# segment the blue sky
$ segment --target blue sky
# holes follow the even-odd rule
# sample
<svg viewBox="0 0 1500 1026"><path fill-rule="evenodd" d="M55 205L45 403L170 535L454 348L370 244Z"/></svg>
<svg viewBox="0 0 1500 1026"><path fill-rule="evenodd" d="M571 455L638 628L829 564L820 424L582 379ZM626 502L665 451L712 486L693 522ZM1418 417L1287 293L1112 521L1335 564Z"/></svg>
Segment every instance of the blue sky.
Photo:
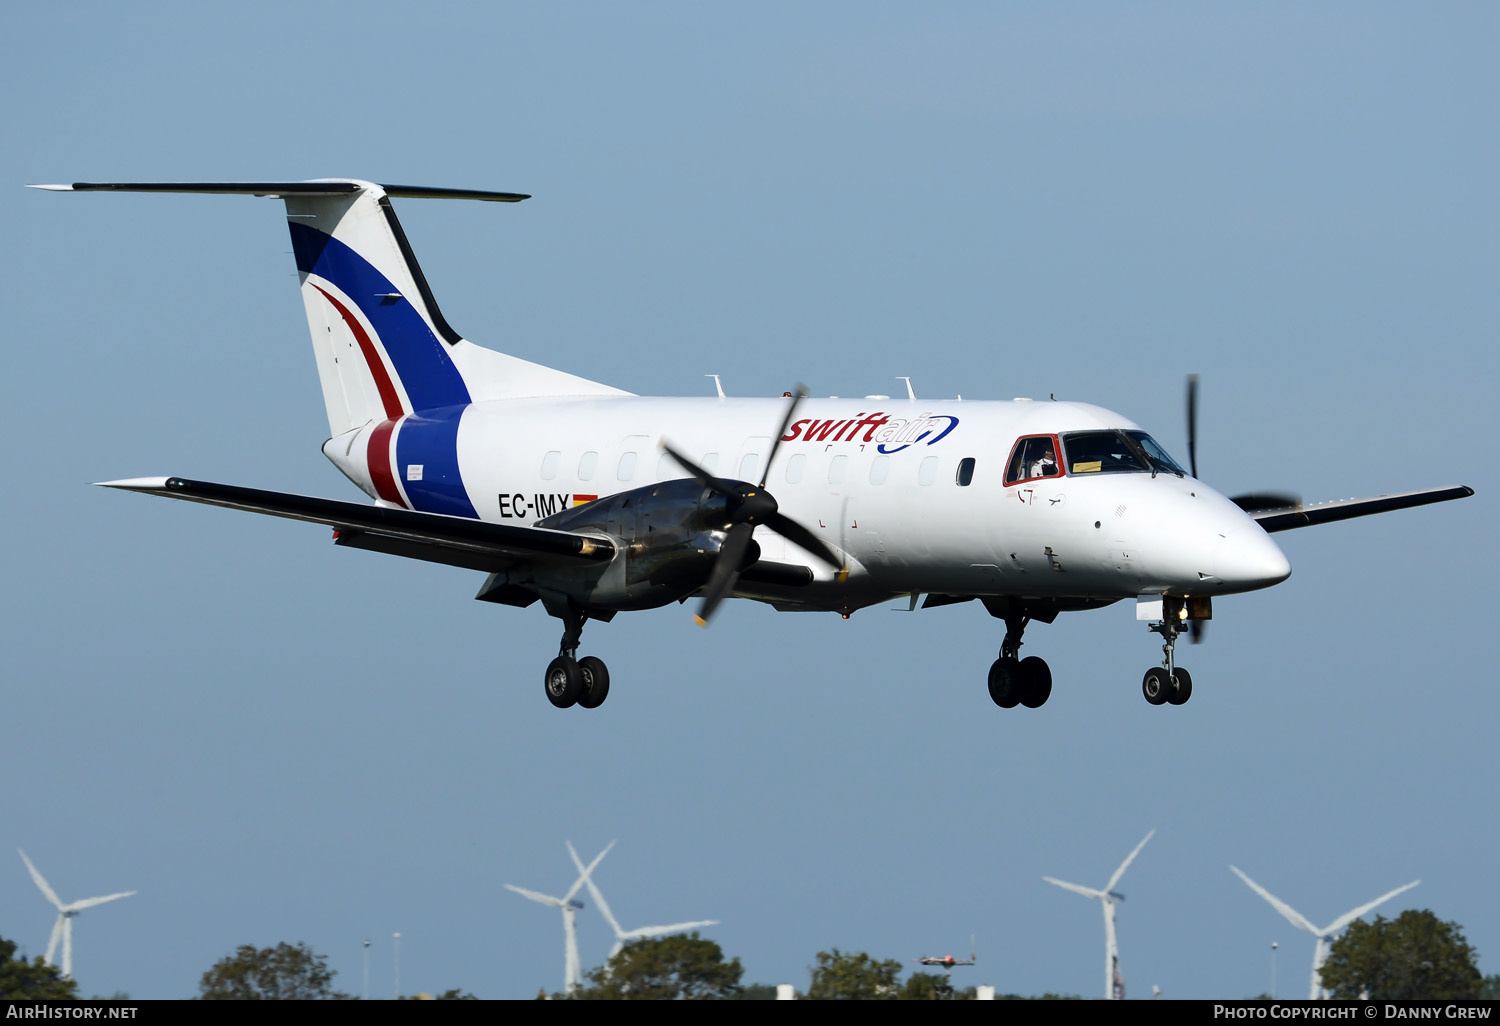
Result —
<svg viewBox="0 0 1500 1026"><path fill-rule="evenodd" d="M561 985L563 935L555 914L502 889L504 882L558 894L575 878L563 842L589 855L618 838L596 878L625 925L702 918L752 981L805 983L817 951L836 946L903 960L978 944L980 965L959 978L1020 992L1098 993L1103 940L1098 906L1041 882L1045 873L1097 887L1150 828L1159 831L1122 882L1121 965L1132 995L1239 998L1268 990L1273 940L1282 994L1304 994L1313 946L1228 872L1232 862L1319 924L1415 877L1424 883L1381 911L1424 906L1463 925L1487 973L1500 972L1500 909L1487 890L1494 866L1495 694L1488 633L1495 611L1497 158L1500 16L1486 4L638 5L270 4L9 4L0 9L0 270L8 339L0 354L10 485L0 506L5 698L0 716L0 933L40 953L54 918L11 851L22 846L65 898L139 890L76 921L76 973L86 993L191 996L204 969L241 943L310 942L358 992L363 938L372 938L372 993L391 993L391 933L401 931L402 988L524 998ZM532 192L517 206L403 201L400 215L448 320L474 341L646 394L706 394L717 372L732 395L775 395L800 379L822 394L892 393L906 374L923 397L1055 395L1119 409L1184 459L1182 378L1203 375L1199 468L1226 493L1281 487L1317 500L1464 482L1474 499L1279 536L1295 573L1279 588L1218 602L1206 645L1181 649L1196 695L1183 709L1148 708L1138 685L1160 648L1125 604L1032 628L1026 651L1049 659L1057 686L1043 711L995 709L983 681L1004 629L975 604L910 614L874 607L846 621L733 603L703 632L681 607L624 616L585 635L615 679L610 704L588 716L547 707L539 679L559 631L544 613L473 602L477 574L333 548L320 528L87 488L88 481L167 473L345 498L356 496L318 451L326 428L279 203L234 197L47 195L24 182L326 177ZM611 938L592 906L579 916L584 965L602 962Z"/></svg>

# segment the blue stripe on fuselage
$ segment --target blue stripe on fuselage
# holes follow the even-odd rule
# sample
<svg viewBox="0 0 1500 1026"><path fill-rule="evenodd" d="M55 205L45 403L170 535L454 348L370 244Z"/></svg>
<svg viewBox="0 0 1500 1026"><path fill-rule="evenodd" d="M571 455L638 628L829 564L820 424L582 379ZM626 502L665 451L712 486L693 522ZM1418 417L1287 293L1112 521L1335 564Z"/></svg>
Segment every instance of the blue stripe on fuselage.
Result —
<svg viewBox="0 0 1500 1026"><path fill-rule="evenodd" d="M396 473L413 508L421 511L477 518L477 514L467 495L460 473L457 456L456 440L461 418L466 406L453 406L406 417L401 421L396 443ZM422 466L421 480L412 480L410 468L416 465Z"/></svg>
<svg viewBox="0 0 1500 1026"><path fill-rule="evenodd" d="M371 324L415 410L421 412L470 403L471 397L446 348L409 300L387 298L399 291L388 279L349 246L322 232L294 221L288 221L299 272L317 275L334 284L356 304L367 321Z"/></svg>

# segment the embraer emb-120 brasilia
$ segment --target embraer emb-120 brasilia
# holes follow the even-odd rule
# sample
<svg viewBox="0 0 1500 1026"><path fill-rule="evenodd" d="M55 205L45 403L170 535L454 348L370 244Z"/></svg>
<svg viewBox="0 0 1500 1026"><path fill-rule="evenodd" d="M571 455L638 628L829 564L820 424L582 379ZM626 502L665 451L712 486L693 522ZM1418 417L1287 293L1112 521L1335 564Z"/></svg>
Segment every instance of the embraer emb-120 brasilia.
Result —
<svg viewBox="0 0 1500 1026"><path fill-rule="evenodd" d="M601 705L611 685L602 660L577 654L584 622L701 597L698 618L705 623L727 596L758 600L782 610L852 611L902 597L931 606L978 599L1007 629L988 676L989 694L1000 707L1042 706L1053 688L1046 661L1018 656L1027 623L1133 598L1137 617L1163 638L1164 659L1144 675L1143 694L1152 705L1187 702L1193 681L1173 660L1176 639L1211 617L1212 598L1276 585L1291 573L1273 532L1468 496L1473 490L1459 485L1309 506L1281 496L1225 497L1196 478L1194 385L1188 387L1188 469L1127 418L1097 406L1058 401L934 401L878 396L856 399L772 398L648 398L477 346L458 335L442 317L391 206L393 196L519 202L525 195L328 180L300 182L38 185L48 190L239 194L283 199L330 426L323 453L375 503L369 505L169 477L105 482L113 487L330 525L337 544L487 572L477 599L522 607L539 601L564 624L559 653L544 673L546 695L556 707Z"/></svg>

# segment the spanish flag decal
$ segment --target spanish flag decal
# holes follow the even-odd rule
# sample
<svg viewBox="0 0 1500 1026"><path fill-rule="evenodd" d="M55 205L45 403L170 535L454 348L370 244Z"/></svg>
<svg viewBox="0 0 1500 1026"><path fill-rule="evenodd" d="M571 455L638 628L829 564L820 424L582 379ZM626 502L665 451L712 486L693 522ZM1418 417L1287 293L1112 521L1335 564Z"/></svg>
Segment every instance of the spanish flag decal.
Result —
<svg viewBox="0 0 1500 1026"><path fill-rule="evenodd" d="M579 506L597 500L598 494L580 494L576 493L572 495L572 506Z"/></svg>

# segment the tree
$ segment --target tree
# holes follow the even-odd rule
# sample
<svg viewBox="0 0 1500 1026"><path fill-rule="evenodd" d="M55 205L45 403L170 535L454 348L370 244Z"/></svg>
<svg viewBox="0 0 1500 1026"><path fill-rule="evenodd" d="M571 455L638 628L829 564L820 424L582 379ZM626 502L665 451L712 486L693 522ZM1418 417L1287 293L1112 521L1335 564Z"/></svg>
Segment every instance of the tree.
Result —
<svg viewBox="0 0 1500 1026"><path fill-rule="evenodd" d="M253 945L241 945L233 955L220 960L201 977L199 999L244 1000L291 999L299 1000L348 998L346 994L333 990L332 981L337 972L327 969L325 956L318 955L306 944L290 945L284 942L273 948L256 949Z"/></svg>
<svg viewBox="0 0 1500 1026"><path fill-rule="evenodd" d="M1321 970L1323 985L1338 999L1357 999L1362 996L1382 1000L1435 1000L1477 997L1483 981L1476 964L1477 954L1466 941L1457 922L1441 921L1429 910L1407 910L1392 921L1378 915L1372 924L1357 919L1330 947L1329 956Z"/></svg>
<svg viewBox="0 0 1500 1026"><path fill-rule="evenodd" d="M0 936L0 1000L77 1000L76 982L63 976L60 969L48 963L40 955L31 961L14 956L18 945Z"/></svg>
<svg viewBox="0 0 1500 1026"><path fill-rule="evenodd" d="M575 991L574 998L581 1000L722 1000L739 998L743 967L738 957L726 963L718 943L701 938L696 931L689 935L677 934L659 938L638 940L628 943L604 965L587 973L588 985Z"/></svg>
<svg viewBox="0 0 1500 1026"><path fill-rule="evenodd" d="M896 960L876 961L868 953L846 954L835 948L831 951L818 952L818 964L812 968L812 979L806 998L814 1000L849 1000L894 999L898 996L897 978L902 970L902 964Z"/></svg>

